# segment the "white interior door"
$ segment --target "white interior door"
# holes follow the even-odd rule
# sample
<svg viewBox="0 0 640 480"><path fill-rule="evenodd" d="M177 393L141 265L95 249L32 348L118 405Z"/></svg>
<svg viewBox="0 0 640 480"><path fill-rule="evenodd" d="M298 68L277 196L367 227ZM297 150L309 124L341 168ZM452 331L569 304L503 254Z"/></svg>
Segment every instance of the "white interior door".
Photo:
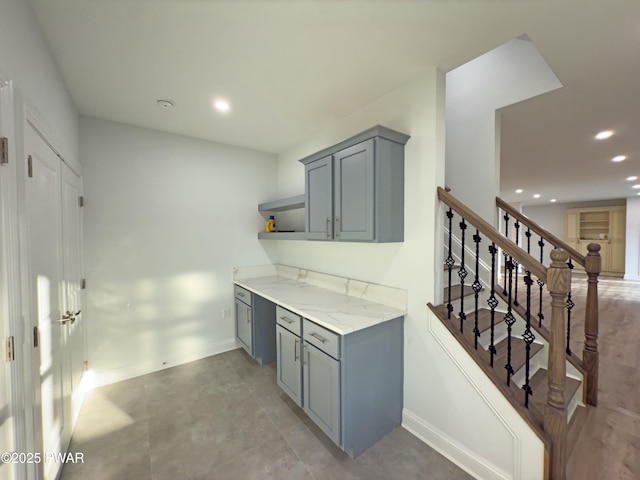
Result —
<svg viewBox="0 0 640 480"><path fill-rule="evenodd" d="M64 297L63 286L63 256L61 190L61 161L30 124L25 131L25 150L31 159L30 174L25 187L30 270L29 275L31 306L39 332L39 345L34 350L36 358L34 364L40 366L36 377L40 382L40 422L37 422L38 438L42 439L40 451L44 453L59 453L67 450L69 438L69 428L65 413L65 385L63 373L67 337L66 332L67 325L62 322ZM43 463L44 480L54 480L61 466L58 462Z"/></svg>
<svg viewBox="0 0 640 480"><path fill-rule="evenodd" d="M15 258L9 244L10 239L15 235L13 218L16 207L15 193L16 173L15 167L10 164L2 164L0 168L0 312L0 339L3 343L0 347L1 356L6 357L6 340L14 333L9 322L13 312L10 305L12 293L9 286L14 284L13 280L12 269L18 268L16 262L12 263L10 259ZM16 363L4 361L3 357L0 361L0 453L16 451L16 446L14 441L16 424L16 411L13 401L12 368ZM0 79L0 137L7 135L5 128L6 109L8 106L5 102L7 91L11 88ZM0 461L0 479L14 480L17 466Z"/></svg>
<svg viewBox="0 0 640 480"><path fill-rule="evenodd" d="M82 275L82 269L81 208L79 202L81 194L81 178L66 165L62 163L62 211L64 254L63 259L63 267L65 309L73 313L72 317L66 327L69 368L65 372L65 395L74 394L73 401L68 404L74 411L68 411L68 419L75 418L81 402L81 398L75 398L75 393L80 393L78 388L84 369L84 363L86 359L85 342L85 324L82 312L83 306L83 299L81 287Z"/></svg>

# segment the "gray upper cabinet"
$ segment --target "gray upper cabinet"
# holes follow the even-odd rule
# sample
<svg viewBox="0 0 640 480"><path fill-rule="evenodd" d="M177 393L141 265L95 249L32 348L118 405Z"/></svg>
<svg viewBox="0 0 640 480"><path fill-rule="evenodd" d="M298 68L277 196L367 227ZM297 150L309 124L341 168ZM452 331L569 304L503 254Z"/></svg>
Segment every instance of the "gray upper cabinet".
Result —
<svg viewBox="0 0 640 480"><path fill-rule="evenodd" d="M326 157L319 159L306 166L305 171L305 181L306 203L307 207L305 213L305 229L306 239L319 240L333 239L333 215L332 164L333 160L331 156Z"/></svg>
<svg viewBox="0 0 640 480"><path fill-rule="evenodd" d="M399 132L380 126L376 126L349 139L301 160L305 165L306 224L306 239L375 242L402 242L404 232L404 145L410 137Z"/></svg>
<svg viewBox="0 0 640 480"><path fill-rule="evenodd" d="M339 152L334 155L334 237L339 240L370 241L375 240L374 223L374 139L369 139Z"/></svg>

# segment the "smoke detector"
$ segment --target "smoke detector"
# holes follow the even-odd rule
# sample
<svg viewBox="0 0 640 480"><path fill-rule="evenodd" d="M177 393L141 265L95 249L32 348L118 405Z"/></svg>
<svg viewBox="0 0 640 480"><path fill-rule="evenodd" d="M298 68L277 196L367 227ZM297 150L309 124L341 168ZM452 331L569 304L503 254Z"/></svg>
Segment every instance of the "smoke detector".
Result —
<svg viewBox="0 0 640 480"><path fill-rule="evenodd" d="M169 110L173 108L174 107L174 103L170 100L161 99L157 100L157 102L158 106L164 109Z"/></svg>

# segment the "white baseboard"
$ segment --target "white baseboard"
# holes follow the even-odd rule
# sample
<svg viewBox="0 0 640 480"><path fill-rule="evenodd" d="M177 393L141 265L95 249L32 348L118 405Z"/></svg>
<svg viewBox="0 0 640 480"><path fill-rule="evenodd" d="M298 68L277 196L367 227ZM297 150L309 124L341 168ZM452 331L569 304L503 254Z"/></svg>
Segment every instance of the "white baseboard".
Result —
<svg viewBox="0 0 640 480"><path fill-rule="evenodd" d="M109 370L98 372L92 372L85 385L85 388L89 389L114 383L169 368L239 348L235 338L219 343L206 345L202 348L181 353L172 357L153 360ZM85 373L84 377L88 377Z"/></svg>
<svg viewBox="0 0 640 480"><path fill-rule="evenodd" d="M511 480L511 476L468 449L430 424L406 409L403 409L403 419L402 426L445 457L472 476L477 479L484 480Z"/></svg>
<svg viewBox="0 0 640 480"><path fill-rule="evenodd" d="M629 274L625 274L623 278L625 280L629 280L640 281L640 275Z"/></svg>

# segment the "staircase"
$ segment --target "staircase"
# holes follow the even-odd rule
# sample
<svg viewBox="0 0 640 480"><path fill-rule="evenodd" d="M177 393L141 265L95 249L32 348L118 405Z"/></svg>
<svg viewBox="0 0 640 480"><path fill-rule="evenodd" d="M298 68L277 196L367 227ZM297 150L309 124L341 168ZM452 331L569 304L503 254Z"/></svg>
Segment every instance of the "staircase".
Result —
<svg viewBox="0 0 640 480"><path fill-rule="evenodd" d="M598 327L597 280L600 269L599 244L590 244L588 256L582 255L501 200L496 199L505 223L501 233L446 191L439 187L438 195L446 210L445 227L445 285L442 304L429 307L541 440L545 446L545 477L551 480L566 480L566 461L584 423L585 405L597 405ZM572 313L580 296L571 293L577 288L586 291L584 306L584 349L580 359L576 347L576 319ZM583 267L587 275L580 286L578 278L571 279L574 267ZM545 246L552 262L545 267Z"/></svg>

